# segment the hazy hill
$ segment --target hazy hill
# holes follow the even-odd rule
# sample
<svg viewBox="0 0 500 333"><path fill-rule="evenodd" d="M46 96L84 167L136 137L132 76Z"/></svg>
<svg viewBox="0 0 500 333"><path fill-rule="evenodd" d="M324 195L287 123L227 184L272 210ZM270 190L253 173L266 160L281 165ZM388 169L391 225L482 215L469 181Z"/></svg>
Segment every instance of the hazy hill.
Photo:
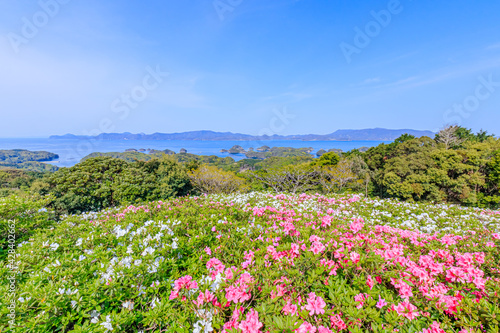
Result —
<svg viewBox="0 0 500 333"><path fill-rule="evenodd" d="M239 141L262 140L291 140L314 141L327 141L331 140L340 141L392 141L403 134L411 134L417 137L428 136L433 138L435 133L430 131L426 131L407 129L392 129L374 128L376 129L346 130L338 130L330 134L322 135L313 134L284 136L280 135L266 136L255 136L246 134L227 132L217 132L205 130L201 131L194 131L178 133L161 133L145 134L143 133L135 134L127 132L123 133L103 133L95 137L83 136L77 136L72 134L68 134L60 136L55 135L50 137L52 139L89 139L91 138L103 140L189 140L212 141Z"/></svg>

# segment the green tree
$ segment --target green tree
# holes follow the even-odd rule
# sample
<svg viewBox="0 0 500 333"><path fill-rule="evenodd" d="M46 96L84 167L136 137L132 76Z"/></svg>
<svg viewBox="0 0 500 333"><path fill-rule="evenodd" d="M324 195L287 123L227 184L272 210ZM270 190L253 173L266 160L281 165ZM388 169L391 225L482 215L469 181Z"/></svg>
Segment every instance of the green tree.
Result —
<svg viewBox="0 0 500 333"><path fill-rule="evenodd" d="M322 154L318 159L314 161L314 165L321 166L319 167L328 166L335 166L339 163L340 159L340 157L337 153L333 152L329 152Z"/></svg>

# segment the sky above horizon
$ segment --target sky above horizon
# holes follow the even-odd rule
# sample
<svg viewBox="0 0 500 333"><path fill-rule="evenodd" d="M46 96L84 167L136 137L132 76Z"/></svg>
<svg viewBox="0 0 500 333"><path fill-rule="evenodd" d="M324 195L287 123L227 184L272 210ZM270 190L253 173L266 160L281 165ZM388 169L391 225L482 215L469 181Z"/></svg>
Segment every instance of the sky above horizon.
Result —
<svg viewBox="0 0 500 333"><path fill-rule="evenodd" d="M42 0L38 1L0 1L0 137L44 137L64 134L91 135L103 132L166 133L200 130L228 131L251 134L327 134L339 129L386 128L397 129L406 128L436 131L448 124L458 124L477 131L483 129L500 136L500 2L463 0L448 3L425 0L378 1L342 0L337 1L269 0L148 1Z"/></svg>

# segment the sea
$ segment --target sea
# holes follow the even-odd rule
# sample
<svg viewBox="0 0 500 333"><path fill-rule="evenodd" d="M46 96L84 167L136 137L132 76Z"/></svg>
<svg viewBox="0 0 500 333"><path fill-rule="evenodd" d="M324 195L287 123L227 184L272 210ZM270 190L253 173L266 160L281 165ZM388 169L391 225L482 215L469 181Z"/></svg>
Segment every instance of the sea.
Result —
<svg viewBox="0 0 500 333"><path fill-rule="evenodd" d="M48 151L59 155L59 159L48 163L61 167L70 167L76 164L83 158L93 152L124 152L128 149L149 149L162 150L169 149L177 153L184 148L189 153L200 155L215 155L221 157L231 157L237 161L245 158L244 154L236 154L222 153L221 149L228 150L236 144L247 150L252 147L255 149L264 145L272 147L313 148L311 155L315 156L318 150L340 149L347 151L357 148L377 146L382 143L390 143L390 141L309 141L287 140L257 141L205 141L183 140L104 140L88 139L82 140L74 139L70 140L64 139L32 138L0 138L0 149L24 149L34 151Z"/></svg>

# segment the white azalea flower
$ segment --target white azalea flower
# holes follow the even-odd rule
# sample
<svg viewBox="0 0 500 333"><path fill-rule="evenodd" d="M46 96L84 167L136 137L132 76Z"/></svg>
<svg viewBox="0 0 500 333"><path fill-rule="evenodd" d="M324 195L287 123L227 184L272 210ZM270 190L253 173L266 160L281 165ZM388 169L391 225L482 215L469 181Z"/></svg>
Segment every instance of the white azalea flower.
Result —
<svg viewBox="0 0 500 333"><path fill-rule="evenodd" d="M156 297L154 297L151 303L151 308L155 308L156 306L161 304L158 298Z"/></svg>
<svg viewBox="0 0 500 333"><path fill-rule="evenodd" d="M112 317L108 316L106 317L106 321L100 324L101 325L107 330L110 331L114 330L113 329L111 322L111 318Z"/></svg>
<svg viewBox="0 0 500 333"><path fill-rule="evenodd" d="M134 309L134 302L128 301L127 301L122 304L123 309L124 308L130 310L130 311Z"/></svg>
<svg viewBox="0 0 500 333"><path fill-rule="evenodd" d="M174 238L173 241L173 243L171 245L172 249L177 249L178 247L178 243L177 245L178 238Z"/></svg>
<svg viewBox="0 0 500 333"><path fill-rule="evenodd" d="M79 238L76 243L76 244L74 245L79 246L82 244L83 240L82 238Z"/></svg>
<svg viewBox="0 0 500 333"><path fill-rule="evenodd" d="M148 273L152 273L150 274L156 273L159 265L157 262L154 262L154 263L148 266Z"/></svg>
<svg viewBox="0 0 500 333"><path fill-rule="evenodd" d="M144 256L148 254L151 254L155 252L155 248L154 250L152 247L148 247L143 251L142 256Z"/></svg>
<svg viewBox="0 0 500 333"><path fill-rule="evenodd" d="M194 328L193 333L208 333L213 331L212 325L211 321L203 320L199 320L194 324Z"/></svg>
<svg viewBox="0 0 500 333"><path fill-rule="evenodd" d="M57 243L52 243L50 246L51 250L56 251L60 245Z"/></svg>
<svg viewBox="0 0 500 333"><path fill-rule="evenodd" d="M119 238L127 234L129 230L125 229L121 229L121 227L120 226L116 226L114 229L114 233L116 234L116 238Z"/></svg>
<svg viewBox="0 0 500 333"><path fill-rule="evenodd" d="M119 264L128 268L132 267L131 266L132 261L132 257L128 256L130 257L127 257L121 260Z"/></svg>
<svg viewBox="0 0 500 333"><path fill-rule="evenodd" d="M72 295L77 293L78 291L78 289L75 289L73 292L69 287L66 291L67 296L68 295Z"/></svg>
<svg viewBox="0 0 500 333"><path fill-rule="evenodd" d="M98 322L98 319L100 315L100 313L95 310L92 310L90 314L90 315L92 319L91 318L91 323L95 323L94 324Z"/></svg>

